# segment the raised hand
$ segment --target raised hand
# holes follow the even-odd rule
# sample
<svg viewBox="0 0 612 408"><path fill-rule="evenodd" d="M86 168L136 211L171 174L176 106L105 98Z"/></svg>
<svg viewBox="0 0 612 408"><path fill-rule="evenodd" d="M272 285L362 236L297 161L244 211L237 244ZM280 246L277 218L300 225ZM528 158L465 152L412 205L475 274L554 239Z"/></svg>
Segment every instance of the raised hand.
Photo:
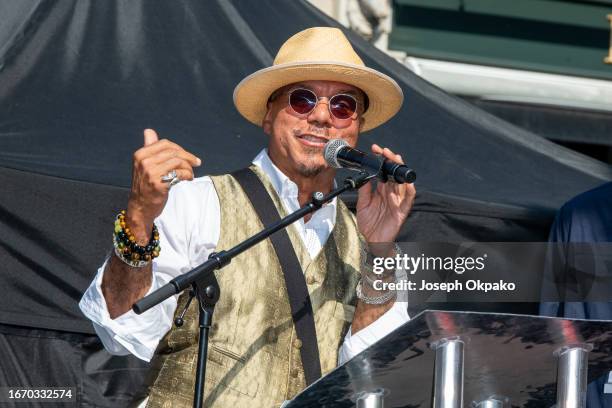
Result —
<svg viewBox="0 0 612 408"><path fill-rule="evenodd" d="M138 243L143 244L148 242L154 219L160 215L167 201L170 187L170 183L162 181L163 176L174 170L180 180L192 180L194 176L193 168L201 165L200 159L177 144L165 139L159 140L157 133L151 129L145 129L144 134L144 146L136 151L133 156L132 185L127 210L126 220Z"/></svg>
<svg viewBox="0 0 612 408"><path fill-rule="evenodd" d="M379 182L374 190L371 181L359 189L357 208L357 223L360 231L369 243L377 243L394 242L404 221L407 217L412 207L416 192L415 187L411 184L398 184L390 182L384 183ZM404 165L401 155L396 154L387 148L382 148L375 143L371 149L373 153L382 155L387 159Z"/></svg>

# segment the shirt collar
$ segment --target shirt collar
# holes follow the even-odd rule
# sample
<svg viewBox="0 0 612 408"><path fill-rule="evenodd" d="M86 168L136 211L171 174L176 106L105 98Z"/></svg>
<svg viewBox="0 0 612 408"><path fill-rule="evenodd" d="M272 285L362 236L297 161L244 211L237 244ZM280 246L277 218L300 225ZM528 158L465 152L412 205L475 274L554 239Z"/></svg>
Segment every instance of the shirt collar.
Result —
<svg viewBox="0 0 612 408"><path fill-rule="evenodd" d="M292 181L279 169L274 164L269 157L266 147L259 152L259 154L253 159L252 163L258 166L268 177L274 189L281 198L292 198L297 200L298 194L298 189L296 184ZM324 206L333 209L335 216L336 204L336 197L331 202ZM334 181L334 188L338 185L334 179Z"/></svg>

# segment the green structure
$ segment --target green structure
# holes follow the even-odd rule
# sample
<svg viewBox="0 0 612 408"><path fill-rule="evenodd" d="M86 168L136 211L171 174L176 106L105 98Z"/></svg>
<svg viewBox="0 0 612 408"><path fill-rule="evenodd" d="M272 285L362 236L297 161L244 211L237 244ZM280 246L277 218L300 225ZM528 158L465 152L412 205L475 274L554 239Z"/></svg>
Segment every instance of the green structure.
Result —
<svg viewBox="0 0 612 408"><path fill-rule="evenodd" d="M403 51L412 56L442 60L471 63L602 79L612 79L612 65L604 62L609 53L611 24L606 15L612 14L612 0L586 0L582 1L560 0L394 0L393 28L389 40L389 49Z"/></svg>

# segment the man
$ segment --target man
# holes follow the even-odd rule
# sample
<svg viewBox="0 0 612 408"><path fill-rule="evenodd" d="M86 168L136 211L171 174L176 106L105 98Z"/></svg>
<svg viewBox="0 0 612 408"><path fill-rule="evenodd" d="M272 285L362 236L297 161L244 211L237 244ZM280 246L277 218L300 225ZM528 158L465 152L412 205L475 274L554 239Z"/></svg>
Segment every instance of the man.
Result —
<svg viewBox="0 0 612 408"><path fill-rule="evenodd" d="M189 307L183 327L170 329L174 316L183 309L187 296L170 299L137 317L130 309L133 303L164 283L206 260L211 251L231 248L263 227L239 180L231 175L193 179L192 167L200 165L199 159L172 142L159 139L153 130L145 130L145 145L134 154L133 182L127 212L116 222L115 252L101 269L79 305L92 321L107 350L117 354L132 353L145 360L153 359L153 378L146 407L192 406L197 345L197 307ZM251 167L282 216L307 203L314 192L329 192L334 186L334 170L326 164L322 152L327 140L340 138L355 146L359 132L371 129L391 118L399 109L404 95L394 80L364 65L340 30L331 28L312 28L292 36L280 49L272 67L262 69L244 79L235 89L234 102L242 116L261 127L269 137L269 145L255 158ZM366 243L393 243L412 206L416 190L409 184L380 183L374 191L369 184L360 189L356 219L338 199L286 230L303 272L314 313L320 370L324 374L408 320L405 302L396 302L395 294L375 292L359 272L368 267L363 250ZM292 398L307 385L305 366L311 367L312 360L303 361L305 344L294 326L282 265L269 239L235 258L230 264L215 274L221 290L211 331L205 383L205 406L270 407ZM395 255L394 247L369 245L371 256ZM375 144L371 151L402 164L402 157ZM141 252L125 259L131 244L120 241L129 237L140 246ZM180 183L170 189L177 179L194 181ZM162 250L150 249L158 240Z"/></svg>
<svg viewBox="0 0 612 408"><path fill-rule="evenodd" d="M604 282L609 282L612 271L612 254L608 243L612 243L612 183L607 183L581 194L564 204L558 212L550 232L549 239L551 246L547 259L545 275L544 300L540 307L540 314L556 317L601 320L612 320L612 302L606 302ZM588 385L587 400L587 408L612 408L612 372L593 381ZM564 282L561 293L570 298L564 302L550 302L559 290L553 283L555 276L570 277L570 281ZM585 296L590 293L597 301L579 302L581 296Z"/></svg>

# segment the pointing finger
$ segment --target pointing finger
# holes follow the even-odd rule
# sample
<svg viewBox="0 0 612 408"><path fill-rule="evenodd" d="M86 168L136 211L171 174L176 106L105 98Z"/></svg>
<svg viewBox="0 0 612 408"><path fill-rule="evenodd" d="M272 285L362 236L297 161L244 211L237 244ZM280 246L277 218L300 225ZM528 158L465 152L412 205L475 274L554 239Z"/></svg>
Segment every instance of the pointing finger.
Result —
<svg viewBox="0 0 612 408"><path fill-rule="evenodd" d="M399 154L395 154L394 152L387 148L384 148L383 152L383 156L387 159L397 163L403 164L402 158Z"/></svg>
<svg viewBox="0 0 612 408"><path fill-rule="evenodd" d="M382 154L383 150L378 144L373 144L371 148L372 152L375 154Z"/></svg>

